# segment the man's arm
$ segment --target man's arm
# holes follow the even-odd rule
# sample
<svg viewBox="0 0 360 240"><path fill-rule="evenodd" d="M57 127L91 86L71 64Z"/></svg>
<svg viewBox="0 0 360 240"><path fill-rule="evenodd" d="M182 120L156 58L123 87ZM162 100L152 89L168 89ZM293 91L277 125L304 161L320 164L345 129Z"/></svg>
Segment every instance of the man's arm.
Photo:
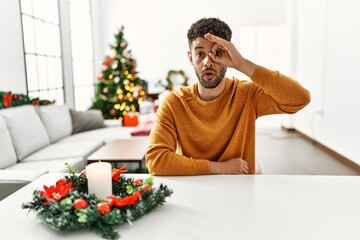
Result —
<svg viewBox="0 0 360 240"><path fill-rule="evenodd" d="M309 91L302 87L299 83L292 79L275 71L272 71L257 65L246 59L239 53L233 43L209 33L206 33L204 37L210 41L214 42L212 50L209 54L213 61L220 63L232 68L236 69L251 78L260 88L255 89L253 94L257 115L257 117L268 114L283 113L294 113L300 110L310 102L310 95Z"/></svg>
<svg viewBox="0 0 360 240"><path fill-rule="evenodd" d="M151 132L149 142L149 146L146 157L146 163L150 173L154 173L157 175L193 175L216 174L248 174L248 169L247 162L240 158L236 158L223 162L213 162L206 159L195 159L181 155L176 153L177 147L177 131L170 106L175 106L174 97L170 94L165 98L157 112L157 120Z"/></svg>
<svg viewBox="0 0 360 240"><path fill-rule="evenodd" d="M154 173L157 175L199 175L210 174L210 164L208 160L204 159L195 159L188 157L186 157L176 153L178 141L178 137L172 110L172 108L176 103L176 97L170 93L162 102L157 112L157 119L150 134L149 143L149 147L146 156L146 163L150 173Z"/></svg>

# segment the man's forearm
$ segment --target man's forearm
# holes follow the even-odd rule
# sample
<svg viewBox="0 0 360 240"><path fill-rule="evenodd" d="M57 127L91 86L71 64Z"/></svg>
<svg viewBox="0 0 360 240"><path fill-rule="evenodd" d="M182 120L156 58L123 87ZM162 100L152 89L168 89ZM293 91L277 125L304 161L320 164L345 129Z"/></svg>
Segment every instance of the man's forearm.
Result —
<svg viewBox="0 0 360 240"><path fill-rule="evenodd" d="M244 58L241 62L235 69L241 72L250 78L251 78L257 66L256 64Z"/></svg>

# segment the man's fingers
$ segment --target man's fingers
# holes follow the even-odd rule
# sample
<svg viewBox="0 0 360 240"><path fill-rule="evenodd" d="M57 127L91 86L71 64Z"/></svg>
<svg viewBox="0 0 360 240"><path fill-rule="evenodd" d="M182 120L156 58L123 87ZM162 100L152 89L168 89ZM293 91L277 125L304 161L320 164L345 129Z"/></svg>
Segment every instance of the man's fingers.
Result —
<svg viewBox="0 0 360 240"><path fill-rule="evenodd" d="M244 168L243 173L247 174L248 172L248 165L246 161L244 160L242 160L243 166L243 170Z"/></svg>
<svg viewBox="0 0 360 240"><path fill-rule="evenodd" d="M228 50L228 49L230 42L226 40L216 36L210 33L207 33L203 36L208 40L214 42L218 44L224 48L224 50Z"/></svg>

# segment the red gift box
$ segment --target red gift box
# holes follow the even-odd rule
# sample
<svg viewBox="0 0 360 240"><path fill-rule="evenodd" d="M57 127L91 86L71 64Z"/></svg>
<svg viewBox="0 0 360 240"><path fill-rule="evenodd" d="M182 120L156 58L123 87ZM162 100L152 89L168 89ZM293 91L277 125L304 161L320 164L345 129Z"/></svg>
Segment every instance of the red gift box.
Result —
<svg viewBox="0 0 360 240"><path fill-rule="evenodd" d="M131 112L129 113L128 114L124 116L124 126L137 126L139 124L138 119L138 113Z"/></svg>

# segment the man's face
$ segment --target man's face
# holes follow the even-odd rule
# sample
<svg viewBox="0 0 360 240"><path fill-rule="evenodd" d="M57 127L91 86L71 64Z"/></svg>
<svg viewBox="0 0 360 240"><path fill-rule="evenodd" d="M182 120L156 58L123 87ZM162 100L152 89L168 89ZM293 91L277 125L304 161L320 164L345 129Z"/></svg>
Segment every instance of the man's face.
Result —
<svg viewBox="0 0 360 240"><path fill-rule="evenodd" d="M225 75L227 68L225 65L218 63L213 62L209 55L209 51L210 53L214 44L214 43L209 41L202 37L198 37L192 42L191 47L191 52L188 52L188 56L191 63L194 67L195 72L198 78L201 85L205 88L214 88L218 86L223 79Z"/></svg>

